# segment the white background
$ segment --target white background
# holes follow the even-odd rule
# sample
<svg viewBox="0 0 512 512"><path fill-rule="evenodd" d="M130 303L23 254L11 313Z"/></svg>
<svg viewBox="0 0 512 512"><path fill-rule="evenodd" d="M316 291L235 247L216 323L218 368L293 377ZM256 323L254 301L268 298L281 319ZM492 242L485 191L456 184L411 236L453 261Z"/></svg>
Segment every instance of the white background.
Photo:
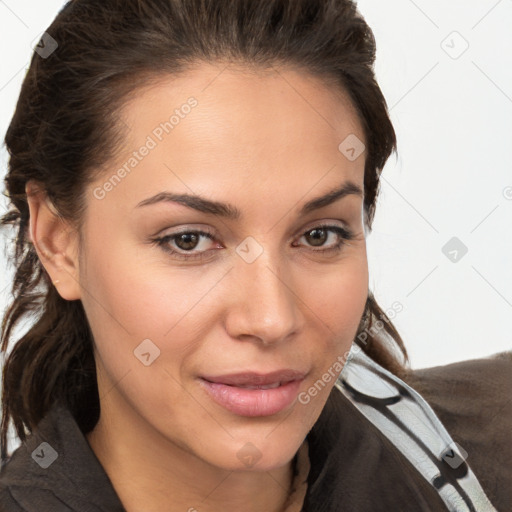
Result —
<svg viewBox="0 0 512 512"><path fill-rule="evenodd" d="M389 0L360 0L359 9L374 32L377 43L377 79L387 100L398 139L398 158L391 157L383 173L380 197L373 231L368 237L370 286L382 308L386 310L397 300L404 308L393 320L407 346L413 368L445 364L511 349L512 287L512 32L512 0ZM31 44L49 25L63 4L61 0L30 1L24 0L0 0L0 136L2 140L13 112L24 74L32 52ZM5 310L12 275L2 254L0 261L0 309ZM441 249L454 236L468 248L468 253L453 263ZM6 150L2 145L0 159L2 179L7 165ZM6 212L6 201L2 197L1 213Z"/></svg>

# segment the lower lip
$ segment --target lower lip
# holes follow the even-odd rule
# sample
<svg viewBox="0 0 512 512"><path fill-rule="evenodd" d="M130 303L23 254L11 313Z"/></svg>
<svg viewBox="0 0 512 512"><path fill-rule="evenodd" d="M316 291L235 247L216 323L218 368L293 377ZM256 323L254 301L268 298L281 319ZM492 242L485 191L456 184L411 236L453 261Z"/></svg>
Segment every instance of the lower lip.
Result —
<svg viewBox="0 0 512 512"><path fill-rule="evenodd" d="M270 389L249 389L218 383L214 383L201 379L202 384L210 396L216 402L228 410L240 416L267 416L275 414L285 409L295 401L302 381L297 380L286 383L276 388Z"/></svg>

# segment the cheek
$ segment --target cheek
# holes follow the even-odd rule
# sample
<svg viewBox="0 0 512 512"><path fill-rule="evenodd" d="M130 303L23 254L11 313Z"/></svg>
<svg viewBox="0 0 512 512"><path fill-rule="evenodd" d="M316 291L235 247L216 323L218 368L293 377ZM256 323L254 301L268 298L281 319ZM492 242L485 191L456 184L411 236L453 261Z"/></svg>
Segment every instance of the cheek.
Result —
<svg viewBox="0 0 512 512"><path fill-rule="evenodd" d="M312 327L317 332L312 335L315 340L314 351L311 355L311 359L315 362L314 371L305 384L303 390L298 399L301 409L302 421L312 427L320 414L336 381L346 362L362 316L366 302L368 291L368 276L367 267L362 260L356 263L352 260L337 272L333 272L321 280L317 281L318 285L310 288L314 291L310 295L309 303L314 312L310 318L316 318L316 324Z"/></svg>
<svg viewBox="0 0 512 512"><path fill-rule="evenodd" d="M172 328L179 318L184 316L191 307L195 298L195 287L190 287L190 278L185 272L172 274L162 261L158 264L142 260L136 247L114 240L89 243L83 279L88 292L84 298L93 320L100 319L98 327L122 331L135 339L154 336L160 338Z"/></svg>
<svg viewBox="0 0 512 512"><path fill-rule="evenodd" d="M324 374L329 381L324 392L318 394L326 399L328 392L334 384L333 374L339 374L347 359L348 353L356 336L360 321L364 311L368 293L368 270L366 261L364 257L346 259L336 272L330 272L317 281L317 285L311 285L307 302L313 312L311 318L317 317L317 327L322 336L316 335L315 358L317 362L315 374L315 379L321 378Z"/></svg>
<svg viewBox="0 0 512 512"><path fill-rule="evenodd" d="M353 257L344 261L337 269L331 269L322 275L316 275L314 282L310 282L307 277L303 283L308 292L304 294L306 302L324 323L332 338L337 334L346 335L347 331L355 331L363 314L368 292L368 272L367 263L364 257Z"/></svg>

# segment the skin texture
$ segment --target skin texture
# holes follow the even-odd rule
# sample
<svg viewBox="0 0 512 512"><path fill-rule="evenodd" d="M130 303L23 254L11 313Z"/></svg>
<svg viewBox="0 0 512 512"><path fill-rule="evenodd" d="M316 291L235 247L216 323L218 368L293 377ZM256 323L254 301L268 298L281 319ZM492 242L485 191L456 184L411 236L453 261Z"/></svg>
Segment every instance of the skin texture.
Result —
<svg viewBox="0 0 512 512"><path fill-rule="evenodd" d="M292 481L291 460L323 409L334 378L305 405L297 400L288 408L271 416L243 417L228 411L212 400L200 384L199 377L244 371L267 372L288 367L308 373L299 390L304 393L349 350L362 314L368 290L368 273L362 196L349 195L324 208L300 216L302 204L351 180L363 190L365 153L351 162L337 147L351 133L364 142L364 133L354 110L344 93L303 72L282 68L266 73L248 68L202 63L177 78L166 76L132 96L120 112L127 129L121 151L86 192L87 209L80 246L77 233L60 218L33 182L27 186L31 214L30 234L45 267L63 299L82 300L94 338L101 411L100 421L87 438L128 511L281 511ZM138 203L162 191L193 194L233 204L243 213L241 219L231 220L196 211L173 202L136 208ZM176 240L166 243L180 253L205 251L205 260L182 261L151 242L152 238L186 230L211 230L214 241L202 236L195 244ZM104 184L152 135L157 144L113 188ZM335 232L326 231L323 243L310 234L312 229L323 223L349 228L355 236L337 251L322 253L318 249L333 247L339 239ZM159 141L152 133L192 96L198 103ZM145 338L159 348L161 354L147 367L133 353ZM264 251L250 264L235 251L251 236ZM249 467L238 457L249 441L260 458ZM98 187L110 190L99 198Z"/></svg>

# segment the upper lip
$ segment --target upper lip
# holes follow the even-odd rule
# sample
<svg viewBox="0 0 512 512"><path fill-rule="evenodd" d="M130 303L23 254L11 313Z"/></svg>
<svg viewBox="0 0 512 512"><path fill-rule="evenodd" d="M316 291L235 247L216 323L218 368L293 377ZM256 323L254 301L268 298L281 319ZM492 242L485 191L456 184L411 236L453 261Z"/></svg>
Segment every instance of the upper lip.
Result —
<svg viewBox="0 0 512 512"><path fill-rule="evenodd" d="M301 380L305 377L306 373L291 369L282 369L270 373L246 372L229 374L218 376L203 376L202 378L210 382L219 383L235 386L253 386L273 384L277 382L282 383L288 382L296 380Z"/></svg>

